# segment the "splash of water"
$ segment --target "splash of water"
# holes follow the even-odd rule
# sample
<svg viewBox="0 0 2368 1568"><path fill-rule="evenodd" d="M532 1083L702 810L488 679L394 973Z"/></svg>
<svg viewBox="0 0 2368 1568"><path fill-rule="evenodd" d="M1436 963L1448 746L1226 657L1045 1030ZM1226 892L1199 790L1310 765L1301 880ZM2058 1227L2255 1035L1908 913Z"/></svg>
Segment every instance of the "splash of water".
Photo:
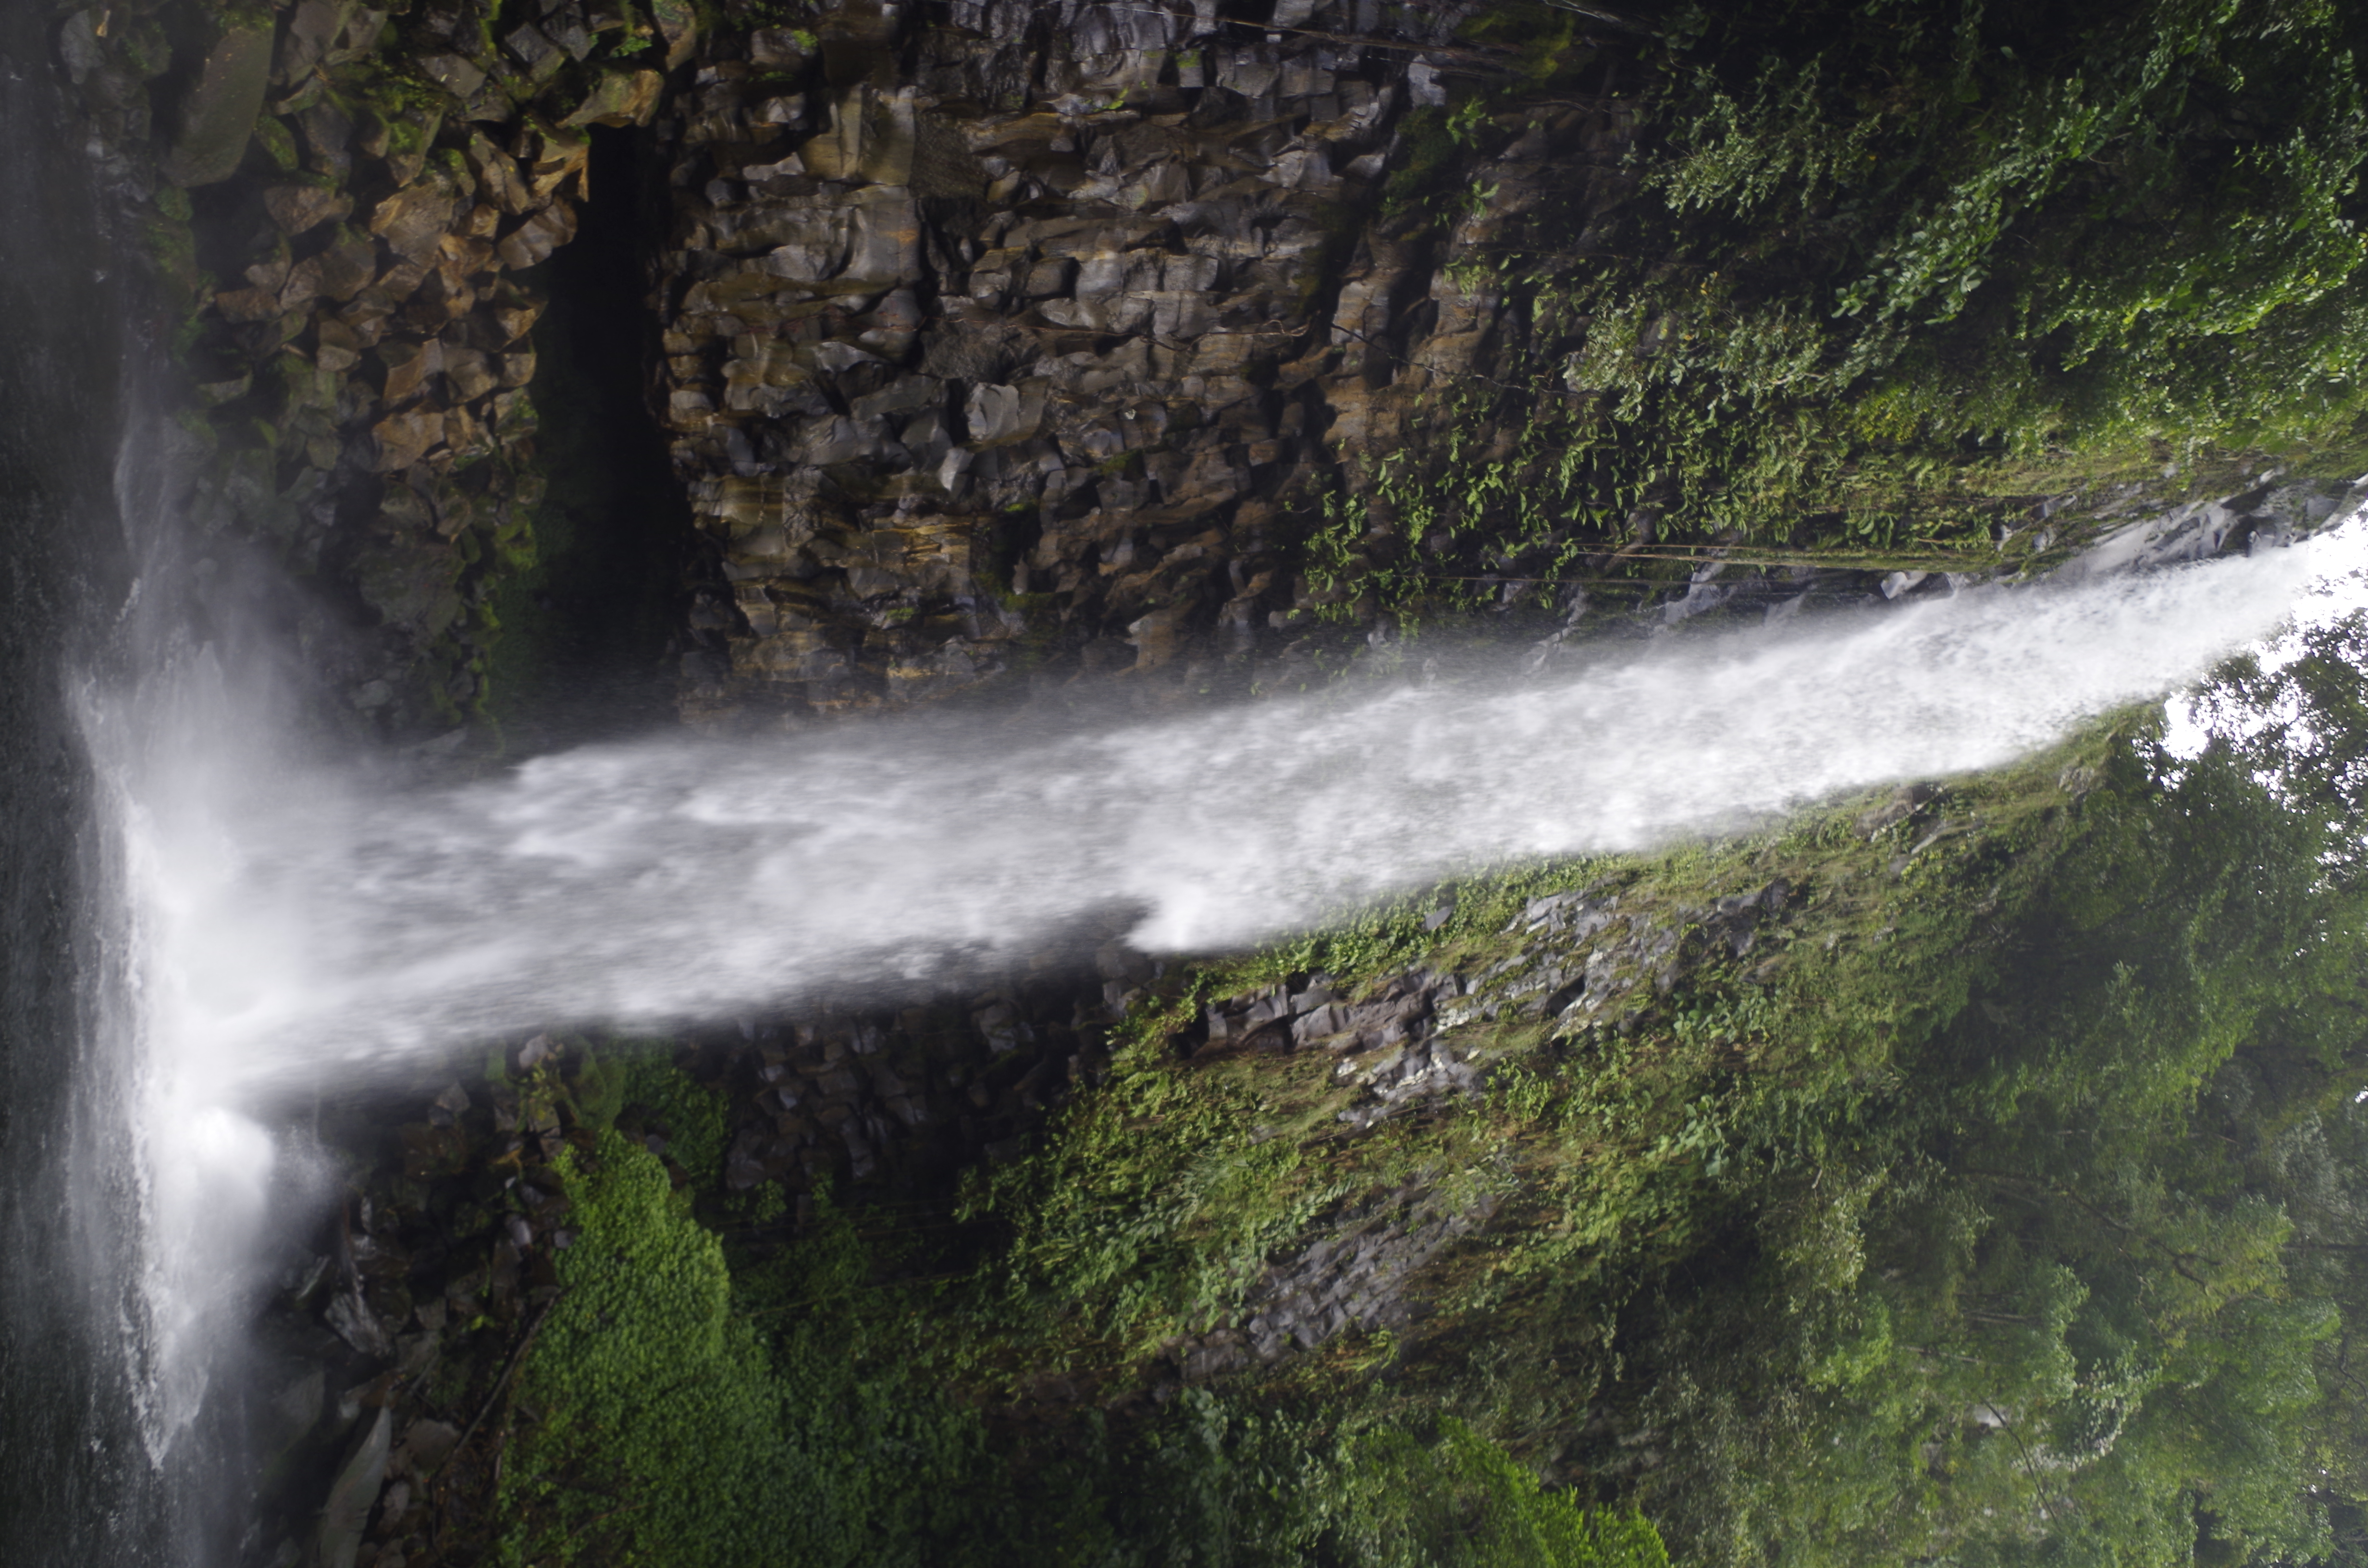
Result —
<svg viewBox="0 0 2368 1568"><path fill-rule="evenodd" d="M1119 905L1141 912L1133 939L1155 951L1249 944L1359 901L1503 858L1628 850L1753 821L1849 789L1994 767L2051 743L2102 711L2158 695L2276 625L2316 580L2350 577L2368 556L2357 524L2263 557L2064 584L1986 587L1883 611L1606 651L1577 674L1337 695L1075 733L919 720L760 744L660 740L538 758L497 781L426 792L378 792L324 774L254 776L221 756L168 779L190 810L146 867L158 1028L226 1095L565 1018L658 1025L826 994L859 996L1039 949L1076 921Z"/></svg>
<svg viewBox="0 0 2368 1568"><path fill-rule="evenodd" d="M232 695L213 657L204 654L147 670L134 690L114 692L91 680L74 694L103 819L116 826L105 855L115 896L95 909L120 978L103 1000L95 1044L122 1063L118 1086L129 1231L138 1238L135 1274L120 1300L119 1333L141 1373L134 1392L142 1439L153 1465L175 1463L233 1361L264 1275L265 1239L275 1224L303 1210L317 1176L305 1152L277 1137L251 1114L251 1075L233 1040L204 1026L186 993L198 980L182 927L211 902L233 899L241 855L222 839L211 803L244 785L256 741L275 727L261 704Z"/></svg>

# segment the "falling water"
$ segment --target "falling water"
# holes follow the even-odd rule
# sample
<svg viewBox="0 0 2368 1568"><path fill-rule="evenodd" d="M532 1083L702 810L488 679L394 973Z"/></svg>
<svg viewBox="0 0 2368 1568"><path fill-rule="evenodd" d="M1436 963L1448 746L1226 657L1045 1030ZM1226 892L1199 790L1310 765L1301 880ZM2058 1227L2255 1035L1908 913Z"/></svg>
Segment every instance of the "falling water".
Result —
<svg viewBox="0 0 2368 1568"><path fill-rule="evenodd" d="M680 737L547 756L490 783L404 792L245 758L202 722L131 819L147 916L154 1026L213 1085L233 1096L562 1019L665 1024L804 998L860 999L1035 951L1087 920L1129 910L1135 942L1153 950L1207 950L1251 943L1361 900L1505 858L1626 850L1744 824L1852 788L1993 767L2051 743L2100 712L2156 695L2271 629L2320 580L2349 577L2367 550L2354 524L2288 551L2134 575L1964 591L1945 598L1721 635L1613 645L1576 673L1367 690L1079 732L921 718L763 743L706 744Z"/></svg>
<svg viewBox="0 0 2368 1568"><path fill-rule="evenodd" d="M140 408L142 349L108 232L104 203L51 76L44 7L0 7L0 1561L15 1565L195 1562L212 1553L241 1503L234 1403L213 1399L237 1346L218 1312L237 1296L186 1277L248 1255L244 1234L227 1250L180 1247L207 1188L167 1147L181 1128L217 1141L224 1123L160 1117L154 1070L170 1053L148 1029L137 891L150 882L129 860L105 768L83 748L73 694L78 680L139 687L142 655L126 606L140 541L124 524L155 481L159 422Z"/></svg>

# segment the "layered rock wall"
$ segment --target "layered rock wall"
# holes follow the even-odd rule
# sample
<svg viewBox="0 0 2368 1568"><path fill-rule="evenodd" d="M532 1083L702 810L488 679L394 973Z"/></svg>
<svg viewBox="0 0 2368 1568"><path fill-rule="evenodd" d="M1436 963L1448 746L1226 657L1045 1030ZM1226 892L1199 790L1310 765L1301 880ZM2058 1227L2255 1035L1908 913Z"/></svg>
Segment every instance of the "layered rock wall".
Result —
<svg viewBox="0 0 2368 1568"><path fill-rule="evenodd" d="M222 534L260 547L316 588L299 615L309 664L349 707L403 734L460 719L479 703L497 623L490 604L501 575L530 561L545 481L536 460L532 329L544 306L536 268L573 237L588 184L588 128L646 123L658 105L666 54L689 51L689 11L661 3L655 26L575 0L558 0L494 40L494 11L471 0L421 0L399 17L342 0L298 0L270 16L141 4L73 13L62 24L59 51L92 116L95 150L142 217L148 247L188 316L170 329L193 396L179 507L201 540Z"/></svg>
<svg viewBox="0 0 2368 1568"><path fill-rule="evenodd" d="M1307 577L1305 542L1348 495L1371 494L1426 387L1484 365L1503 304L1460 264L1517 215L1564 142L1623 135L1622 112L1563 109L1512 151L1490 199L1439 242L1392 241L1375 222L1408 111L1444 104L1440 73L1469 54L1449 41L1468 8L1284 0L1260 26L1202 4L958 3L902 14L848 8L711 43L655 129L670 157L675 223L659 259L662 415L696 514L722 559L692 622L708 645L686 661L686 710L694 719L905 706L1026 673L1049 683L1107 671L1192 693L1284 683L1324 588Z"/></svg>

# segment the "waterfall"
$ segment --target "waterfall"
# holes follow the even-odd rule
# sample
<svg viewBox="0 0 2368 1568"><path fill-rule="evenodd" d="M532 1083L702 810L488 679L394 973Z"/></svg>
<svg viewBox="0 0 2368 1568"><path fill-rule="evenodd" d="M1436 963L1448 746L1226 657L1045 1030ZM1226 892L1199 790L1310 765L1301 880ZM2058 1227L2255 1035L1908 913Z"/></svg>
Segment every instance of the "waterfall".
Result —
<svg viewBox="0 0 2368 1568"><path fill-rule="evenodd" d="M2095 574L1689 638L1613 642L1550 678L1487 677L1366 688L1100 728L1035 728L1019 721L918 717L729 744L678 736L567 751L463 787L404 790L289 764L209 718L157 759L132 819L149 931L154 1027L229 1095L336 1079L500 1032L571 1020L658 1026L794 1001L873 999L1037 953L1085 922L1122 909L1144 949L1207 951L1251 944L1357 903L1492 862L1629 850L1751 824L1838 792L1998 766L2057 740L2097 714L2154 697L2272 628L2300 602L2355 604L2364 530L2351 523L2289 550L2135 574Z"/></svg>

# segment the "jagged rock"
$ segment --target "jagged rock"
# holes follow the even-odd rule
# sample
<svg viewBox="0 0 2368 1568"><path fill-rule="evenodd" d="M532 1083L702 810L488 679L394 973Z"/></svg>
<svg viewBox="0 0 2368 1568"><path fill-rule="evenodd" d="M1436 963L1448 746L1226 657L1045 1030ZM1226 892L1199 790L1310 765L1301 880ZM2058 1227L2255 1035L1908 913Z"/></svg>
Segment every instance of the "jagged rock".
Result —
<svg viewBox="0 0 2368 1568"><path fill-rule="evenodd" d="M390 1456L393 1413L382 1407L375 1412L350 1447L324 1505L315 1538L315 1551L322 1568L353 1568L370 1516L382 1487Z"/></svg>
<svg viewBox="0 0 2368 1568"><path fill-rule="evenodd" d="M290 237L305 233L325 222L341 222L352 212L352 199L343 192L308 184L271 187L263 194L266 210L275 224Z"/></svg>
<svg viewBox="0 0 2368 1568"><path fill-rule="evenodd" d="M362 552L352 572L357 591L385 623L402 629L424 643L449 626L461 612L461 603L452 585L461 562L448 546L413 538L377 541ZM443 418L435 415L435 435L439 441L443 435Z"/></svg>
<svg viewBox="0 0 2368 1568"><path fill-rule="evenodd" d="M373 209L369 227L397 256L416 263L433 261L454 216L454 194L441 181L425 181L409 186L384 199Z"/></svg>
<svg viewBox="0 0 2368 1568"><path fill-rule="evenodd" d="M185 188L224 181L236 171L262 110L272 68L273 38L270 22L242 21L228 26L209 49L182 100L172 142L160 166L166 178Z"/></svg>
<svg viewBox="0 0 2368 1568"><path fill-rule="evenodd" d="M698 40L697 12L689 0L651 0L649 9L666 48L665 67L669 73L678 68L689 59Z"/></svg>
<svg viewBox="0 0 2368 1568"><path fill-rule="evenodd" d="M423 1478L432 1476L457 1446L460 1433L453 1426L442 1421L424 1418L413 1422L406 1429L397 1453L397 1460L406 1474Z"/></svg>
<svg viewBox="0 0 2368 1568"><path fill-rule="evenodd" d="M665 80L656 71L642 70L630 73L605 72L581 105L559 123L567 127L647 125L655 114Z"/></svg>
<svg viewBox="0 0 2368 1568"><path fill-rule="evenodd" d="M358 1352L375 1360L385 1360L393 1351L383 1326L358 1291L349 1289L335 1297L324 1314L324 1322Z"/></svg>
<svg viewBox="0 0 2368 1568"><path fill-rule="evenodd" d="M432 337L421 342L392 339L380 345L375 353L387 370L381 396L388 405L398 405L419 394L443 368L443 349L440 340Z"/></svg>
<svg viewBox="0 0 2368 1568"><path fill-rule="evenodd" d="M458 99L467 100L474 97L486 82L486 73L483 68L462 55L449 53L430 53L416 57L416 63L422 72Z"/></svg>
<svg viewBox="0 0 2368 1568"><path fill-rule="evenodd" d="M1198 6L1080 5L1049 33L1030 28L1027 7L956 5L953 28L904 35L894 19L835 12L827 22L911 51L903 81L814 72L803 41L783 29L756 31L737 59L713 40L673 134L677 227L661 266L675 279L663 403L677 470L719 540L746 534L719 511L732 479L812 475L824 485L978 516L1025 516L1037 542L996 584L1059 608L1021 610L1076 650L1133 648L1135 673L1152 677L1257 657L1271 616L1292 608L1291 580L1263 544L1263 520L1301 503L1325 420L1299 389L1330 383L1338 352L1306 345L1346 166L1383 154L1406 96L1403 48L1368 50L1348 35L1377 21L1338 19L1341 37L1234 41ZM859 549L844 608L826 600L780 624L780 585L814 570L807 547L745 558L738 601L762 612L727 643L734 671L791 703L911 702L1004 667L935 605L985 591L900 554L884 537ZM1496 301L1445 288L1446 369L1492 328ZM875 414L874 398L911 369L950 383L940 409ZM1389 326L1406 264L1368 280L1356 328ZM1406 400L1359 383L1385 449ZM869 622L891 598L915 613L894 628Z"/></svg>
<svg viewBox="0 0 2368 1568"><path fill-rule="evenodd" d="M290 16L288 26L281 38L272 79L285 87L303 81L318 65L346 25L352 0L301 0Z"/></svg>
<svg viewBox="0 0 2368 1568"><path fill-rule="evenodd" d="M552 200L549 205L533 213L500 241L495 248L503 265L514 270L524 270L547 259L553 250L573 237L577 224L573 211L564 201Z"/></svg>

